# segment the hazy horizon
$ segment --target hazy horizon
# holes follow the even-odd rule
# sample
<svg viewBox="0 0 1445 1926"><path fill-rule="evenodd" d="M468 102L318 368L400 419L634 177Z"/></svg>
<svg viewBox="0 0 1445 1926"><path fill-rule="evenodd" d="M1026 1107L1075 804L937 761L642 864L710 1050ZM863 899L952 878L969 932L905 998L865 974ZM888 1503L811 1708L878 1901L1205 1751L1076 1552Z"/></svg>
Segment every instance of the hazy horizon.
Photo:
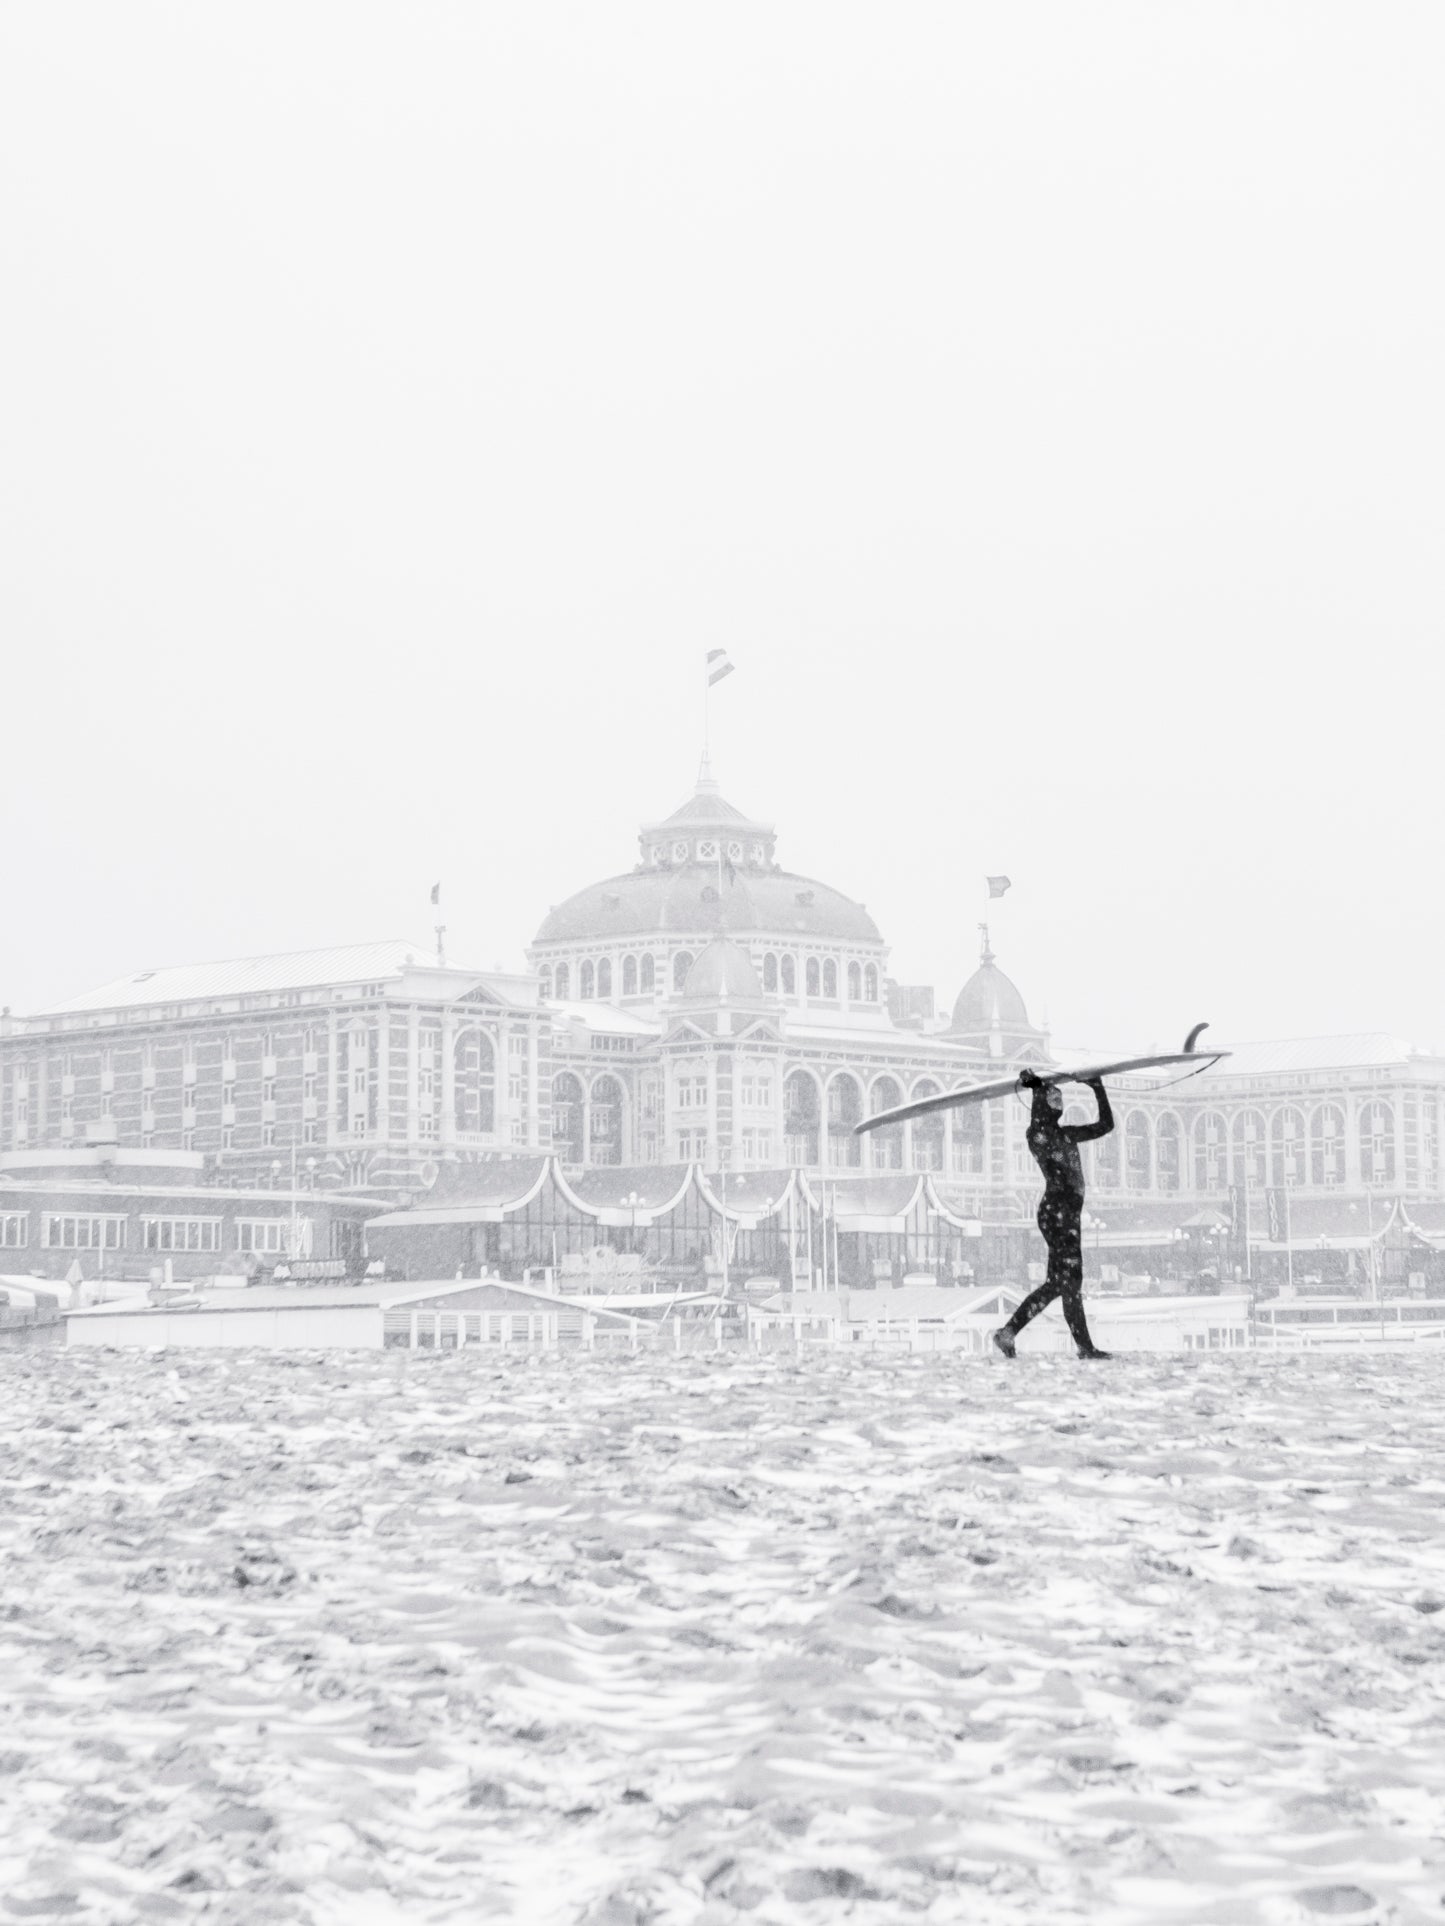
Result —
<svg viewBox="0 0 1445 1926"><path fill-rule="evenodd" d="M430 885L441 878L452 958L515 969L550 904L637 861L636 832L691 793L701 748L702 652L726 646L737 667L713 700L713 767L728 799L779 826L778 861L868 904L900 981L932 983L945 1010L976 963L986 872L1014 879L991 918L997 959L1062 1045L1167 1045L1204 1017L1217 1041L1382 1028L1425 1043L1445 1033L1436 951L1442 810L1427 730L1441 687L1445 272L1437 245L1445 164L1445 16L1419 6L856 8L417 10L256 5L242 10L13 6L0 15L0 160L8 181L10 295L0 316L6 747L0 770L9 914L0 937L0 1002L23 1014L135 969L395 936L431 940Z"/></svg>

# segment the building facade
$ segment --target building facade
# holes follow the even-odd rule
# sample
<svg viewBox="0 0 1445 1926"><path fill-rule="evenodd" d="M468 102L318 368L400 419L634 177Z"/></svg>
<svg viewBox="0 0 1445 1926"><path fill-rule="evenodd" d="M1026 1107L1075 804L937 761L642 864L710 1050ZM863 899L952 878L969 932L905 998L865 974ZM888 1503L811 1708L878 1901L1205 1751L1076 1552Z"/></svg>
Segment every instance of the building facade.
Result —
<svg viewBox="0 0 1445 1926"><path fill-rule="evenodd" d="M890 979L887 942L864 905L820 880L781 867L775 828L728 802L705 767L692 795L671 816L642 826L634 865L554 905L536 933L523 975L447 968L405 941L142 972L0 1029L0 1169L43 1153L119 1152L197 1160L197 1183L251 1191L291 1181L310 1192L350 1192L376 1211L446 1206L466 1231L458 1262L582 1250L598 1233L578 1199L598 1180L613 1212L697 1173L681 1222L713 1238L727 1213L707 1205L729 1180L789 1198L752 1258L813 1278L818 1252L846 1226L835 1260L853 1284L923 1266L963 1277L1013 1274L1032 1259L1037 1178L1024 1141L1028 1107L1021 1100L958 1108L857 1137L862 1117L1058 1059L984 938L980 959L947 1012L935 1014L933 990ZM1401 1275L1445 1237L1445 1058L1371 1034L1236 1046L1229 1059L1180 1081L1168 1073L1113 1082L1117 1132L1087 1148L1089 1267L1161 1276L1291 1274L1359 1282L1389 1244ZM504 1239L469 1217L468 1184L485 1212L489 1168L550 1168L543 1222L530 1202ZM1092 1100L1075 1091L1069 1114L1091 1116Z"/></svg>
<svg viewBox="0 0 1445 1926"><path fill-rule="evenodd" d="M208 1169L263 1182L294 1152L319 1186L390 1192L413 1186L430 1159L462 1146L503 1151L534 1149L550 1133L551 1021L539 1006L533 978L441 968L416 946L397 941L137 973L7 1027L0 1039L0 1154L102 1146L196 1154Z"/></svg>

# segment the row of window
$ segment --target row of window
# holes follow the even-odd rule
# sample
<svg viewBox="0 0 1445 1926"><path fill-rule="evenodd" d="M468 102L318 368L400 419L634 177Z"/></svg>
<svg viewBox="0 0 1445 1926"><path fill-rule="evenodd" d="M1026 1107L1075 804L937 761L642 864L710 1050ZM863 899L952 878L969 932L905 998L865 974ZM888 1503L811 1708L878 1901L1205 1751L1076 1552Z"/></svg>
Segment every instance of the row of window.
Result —
<svg viewBox="0 0 1445 1926"><path fill-rule="evenodd" d="M127 1217L123 1214L42 1213L41 1246L46 1249L117 1251L127 1248ZM146 1251L184 1253L216 1253L224 1249L224 1224L221 1218L150 1216L139 1219L139 1248ZM280 1253L289 1247L291 1219L236 1220L234 1249L241 1252ZM28 1213L0 1213L0 1247L23 1248L28 1244ZM310 1219L299 1219L296 1226L303 1249L309 1249L311 1234Z"/></svg>
<svg viewBox="0 0 1445 1926"><path fill-rule="evenodd" d="M619 995L624 998L655 994L659 966L651 954L623 957L616 980L611 958L581 961L577 973L577 994L580 1000L611 1000L615 980L620 984ZM761 978L765 994L798 995L798 960L794 955L768 952L762 957ZM810 998L839 999L839 965L835 959L810 956L803 961L804 994ZM845 965L848 1002L875 1004L879 1001L878 967L854 960ZM571 965L564 961L553 966L544 964L538 972L543 998L570 999L573 981ZM691 952L681 950L672 959L672 992L681 993L695 958Z"/></svg>

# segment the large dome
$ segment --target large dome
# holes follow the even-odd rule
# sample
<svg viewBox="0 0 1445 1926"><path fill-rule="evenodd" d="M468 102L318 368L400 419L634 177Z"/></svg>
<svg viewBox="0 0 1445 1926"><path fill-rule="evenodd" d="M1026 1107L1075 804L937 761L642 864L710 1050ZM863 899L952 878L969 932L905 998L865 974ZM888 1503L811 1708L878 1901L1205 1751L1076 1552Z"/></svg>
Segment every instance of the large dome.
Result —
<svg viewBox="0 0 1445 1926"><path fill-rule="evenodd" d="M705 767L692 796L666 820L643 827L639 839L643 860L634 871L594 884L552 908L535 937L536 945L715 934L816 938L839 943L882 947L881 934L865 908L823 883L779 869L775 859L776 838L771 825L752 819L725 799Z"/></svg>
<svg viewBox="0 0 1445 1926"><path fill-rule="evenodd" d="M883 942L878 928L864 908L825 884L783 871L736 871L719 885L715 873L697 864L678 869L637 871L594 884L551 910L536 935L537 944L700 932L776 936L800 935L871 945Z"/></svg>

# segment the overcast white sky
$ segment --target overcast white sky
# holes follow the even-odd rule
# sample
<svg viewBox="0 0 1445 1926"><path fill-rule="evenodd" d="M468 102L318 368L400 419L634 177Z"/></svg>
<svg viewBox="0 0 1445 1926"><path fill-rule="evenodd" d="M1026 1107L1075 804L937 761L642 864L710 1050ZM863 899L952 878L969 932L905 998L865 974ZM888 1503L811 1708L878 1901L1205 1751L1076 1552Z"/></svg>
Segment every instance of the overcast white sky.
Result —
<svg viewBox="0 0 1445 1926"><path fill-rule="evenodd" d="M1170 1043L1205 1016L1220 1040L1377 1026L1444 1041L1441 700L1445 605L1445 11L1436 4L844 5L86 5L14 0L0 12L0 511L2 1002L32 1009L131 968L428 931L440 876L455 959L516 967L548 904L636 861L635 829L690 793L699 755L701 652L724 645L738 667L715 697L714 757L727 795L779 825L781 860L865 900L893 945L893 973L952 997L975 961L984 872L1015 878L994 929L1000 959L1062 1043Z"/></svg>

